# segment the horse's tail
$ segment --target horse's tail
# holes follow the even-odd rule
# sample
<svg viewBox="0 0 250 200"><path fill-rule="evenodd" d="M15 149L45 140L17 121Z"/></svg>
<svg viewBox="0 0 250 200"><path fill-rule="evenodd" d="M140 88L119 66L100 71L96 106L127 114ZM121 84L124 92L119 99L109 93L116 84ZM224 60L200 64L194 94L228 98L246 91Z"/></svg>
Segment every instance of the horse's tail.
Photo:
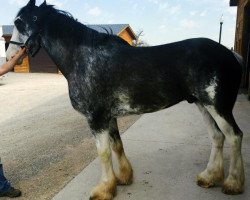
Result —
<svg viewBox="0 0 250 200"><path fill-rule="evenodd" d="M243 57L238 53L232 50L232 52L237 61L239 65L239 69L240 67L239 72L240 70L239 77L239 86L237 87L240 87L240 84L242 84L245 77L244 76L244 72L243 74L245 64L244 61ZM239 88L237 89L239 90ZM236 77L236 74L235 75Z"/></svg>
<svg viewBox="0 0 250 200"><path fill-rule="evenodd" d="M233 54L243 69L244 64L243 57L241 55L234 51L232 51Z"/></svg>

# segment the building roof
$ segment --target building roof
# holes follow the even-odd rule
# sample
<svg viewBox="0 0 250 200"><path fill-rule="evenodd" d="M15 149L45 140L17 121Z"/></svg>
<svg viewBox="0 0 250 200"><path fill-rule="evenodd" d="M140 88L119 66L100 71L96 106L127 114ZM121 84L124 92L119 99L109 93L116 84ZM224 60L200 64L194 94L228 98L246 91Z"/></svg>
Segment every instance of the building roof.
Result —
<svg viewBox="0 0 250 200"><path fill-rule="evenodd" d="M130 24L95 24L93 25L87 25L87 27L91 28L99 32L103 33L107 33L107 32L111 34L118 35L123 31L123 30L128 29L128 30L130 34L133 39L136 39L136 37L133 31L129 25Z"/></svg>
<svg viewBox="0 0 250 200"><path fill-rule="evenodd" d="M238 4L238 0L230 0L230 6L237 6Z"/></svg>
<svg viewBox="0 0 250 200"><path fill-rule="evenodd" d="M107 33L107 30L109 34L110 32L115 35L117 35L123 30L129 26L128 24L95 24L91 25L92 24L86 26L88 27L102 33Z"/></svg>
<svg viewBox="0 0 250 200"><path fill-rule="evenodd" d="M90 28L91 28L99 32L103 33L107 33L107 32L111 34L118 35L124 30L127 29L130 33L132 38L136 39L136 37L133 31L129 25L130 24L98 24L92 25L90 24L86 26ZM2 28L3 32L3 36L11 36L13 31L14 26L12 25L3 25Z"/></svg>

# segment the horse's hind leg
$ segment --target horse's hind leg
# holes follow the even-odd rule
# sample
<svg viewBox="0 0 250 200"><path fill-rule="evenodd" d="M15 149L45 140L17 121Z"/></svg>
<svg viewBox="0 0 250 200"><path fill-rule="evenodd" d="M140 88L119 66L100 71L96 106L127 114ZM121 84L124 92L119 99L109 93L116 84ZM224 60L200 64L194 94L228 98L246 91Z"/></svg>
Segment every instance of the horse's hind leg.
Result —
<svg viewBox="0 0 250 200"><path fill-rule="evenodd" d="M122 141L119 132L117 124L117 120L115 118L111 120L109 126L109 132L112 150L114 151L117 157L119 165L119 173L116 175L117 179L117 183L121 185L128 185L132 183L133 179L133 171L130 163L126 156L124 151Z"/></svg>
<svg viewBox="0 0 250 200"><path fill-rule="evenodd" d="M243 161L241 151L242 140L243 134L237 125L232 114L232 110L231 112L218 112L218 108L217 110L214 106L206 106L207 109L212 116L216 122L218 126L225 136L229 143L231 147L230 158L230 163L229 174L227 178L224 182L222 191L227 194L239 194L243 192L244 181L245 175L244 177L244 172Z"/></svg>
<svg viewBox="0 0 250 200"><path fill-rule="evenodd" d="M224 178L223 152L224 136L218 127L216 123L212 117L206 109L201 104L197 103L196 103L203 116L203 118L207 126L209 135L212 141L212 148L208 164L207 163L207 168L197 176L197 183L199 186L207 188L215 186L215 185L223 182Z"/></svg>

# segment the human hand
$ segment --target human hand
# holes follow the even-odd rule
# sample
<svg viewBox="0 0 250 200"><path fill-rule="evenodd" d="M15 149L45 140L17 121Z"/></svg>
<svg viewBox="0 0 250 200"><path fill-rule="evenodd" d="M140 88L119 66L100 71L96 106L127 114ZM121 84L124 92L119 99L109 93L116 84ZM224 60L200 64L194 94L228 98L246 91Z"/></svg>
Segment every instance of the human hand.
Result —
<svg viewBox="0 0 250 200"><path fill-rule="evenodd" d="M20 49L18 53L12 58L14 61L15 62L19 60L22 56L24 56L27 50L25 47L21 49Z"/></svg>
<svg viewBox="0 0 250 200"><path fill-rule="evenodd" d="M25 56L26 50L28 49L24 48L20 50L18 50L20 51L9 60L1 66L0 67L0 76L12 70L13 70L14 66L17 64L21 64L23 59Z"/></svg>

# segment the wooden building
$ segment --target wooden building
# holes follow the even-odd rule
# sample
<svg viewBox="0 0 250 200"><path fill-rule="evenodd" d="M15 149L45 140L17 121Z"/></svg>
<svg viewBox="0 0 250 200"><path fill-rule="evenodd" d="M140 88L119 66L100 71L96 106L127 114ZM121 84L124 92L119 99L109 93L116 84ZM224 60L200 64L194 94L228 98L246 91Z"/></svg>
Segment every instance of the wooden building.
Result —
<svg viewBox="0 0 250 200"><path fill-rule="evenodd" d="M244 88L248 88L248 94L250 99L250 72L249 74L250 68L250 0L230 0L230 6L237 6L237 18L236 27L235 40L235 44L234 48L236 52L243 56L245 64L243 77L242 81L242 85Z"/></svg>
<svg viewBox="0 0 250 200"><path fill-rule="evenodd" d="M58 73L58 71L57 67L47 54L44 49L41 48L40 50L34 58L30 57L26 57L24 61L21 65L16 65L14 69L15 72L25 72L23 73L34 72L54 73ZM128 24L101 24L97 25L87 25L88 27L93 29L99 32L107 33L107 32L111 34L117 35L126 41L131 45L132 45L134 40L136 39L136 35ZM6 50L8 46L8 42L9 42L12 35L13 30L14 26L2 26L3 32L3 36L1 37L5 38L6 44Z"/></svg>
<svg viewBox="0 0 250 200"><path fill-rule="evenodd" d="M120 37L126 41L131 45L133 45L133 41L136 39L136 35L135 34L129 25L129 24L98 24L96 25L87 25L88 27L93 29L99 32L105 33L109 32L108 33L116 35Z"/></svg>

